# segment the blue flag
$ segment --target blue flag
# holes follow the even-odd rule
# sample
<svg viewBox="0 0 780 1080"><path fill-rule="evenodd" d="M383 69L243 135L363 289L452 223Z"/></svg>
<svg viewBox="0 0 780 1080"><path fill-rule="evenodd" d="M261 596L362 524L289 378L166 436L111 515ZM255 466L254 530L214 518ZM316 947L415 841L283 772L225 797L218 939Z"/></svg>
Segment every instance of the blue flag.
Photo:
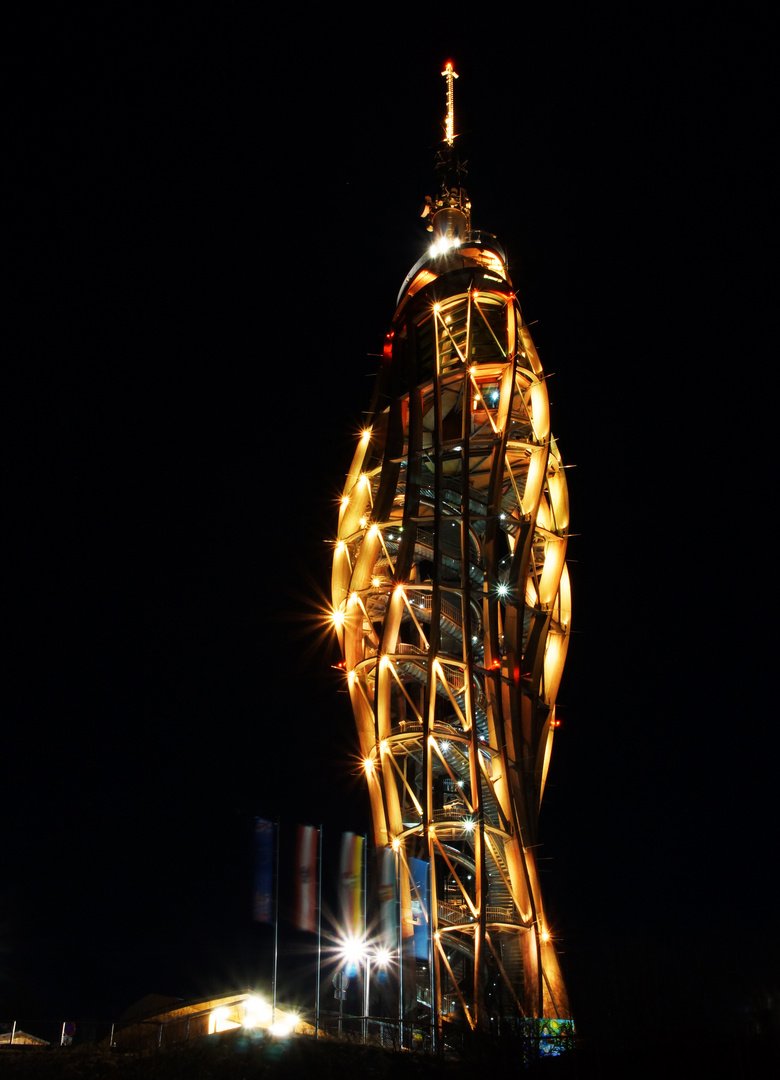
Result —
<svg viewBox="0 0 780 1080"><path fill-rule="evenodd" d="M426 960L429 958L430 881L430 868L428 862L414 858L409 858L409 864L411 879L411 907L413 927L413 949L416 959Z"/></svg>

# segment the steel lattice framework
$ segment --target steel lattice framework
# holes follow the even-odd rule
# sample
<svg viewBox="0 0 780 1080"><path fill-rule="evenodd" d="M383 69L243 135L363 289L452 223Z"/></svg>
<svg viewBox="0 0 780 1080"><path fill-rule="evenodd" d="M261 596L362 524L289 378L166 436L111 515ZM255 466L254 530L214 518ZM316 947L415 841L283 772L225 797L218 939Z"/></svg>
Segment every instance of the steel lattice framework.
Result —
<svg viewBox="0 0 780 1080"><path fill-rule="evenodd" d="M333 563L332 602L371 800L376 844L396 851L403 936L411 936L414 908L429 920L429 962L406 958L404 979L418 985L414 1003L425 1003L437 1028L443 1018L464 1017L472 1027L486 1027L494 1017L569 1017L567 996L546 922L535 863L538 817L556 724L555 703L570 633L570 585L565 559L569 519L566 479L550 426L547 392L542 367L512 287L503 253L493 238L473 231L450 126L438 166L443 176L440 196L429 202L434 243L404 281L375 388L372 406L344 487ZM430 904L422 904L409 863L415 857L430 864ZM448 65L448 120L452 120L452 69Z"/></svg>

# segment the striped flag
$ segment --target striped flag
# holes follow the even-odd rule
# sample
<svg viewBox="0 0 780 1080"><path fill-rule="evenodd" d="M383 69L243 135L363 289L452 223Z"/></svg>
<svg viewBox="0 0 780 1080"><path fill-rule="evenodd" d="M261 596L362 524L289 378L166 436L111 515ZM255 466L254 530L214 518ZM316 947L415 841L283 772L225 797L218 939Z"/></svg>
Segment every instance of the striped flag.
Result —
<svg viewBox="0 0 780 1080"><path fill-rule="evenodd" d="M254 848L253 920L264 923L272 923L274 919L273 900L274 852L276 827L274 823L260 818L255 818Z"/></svg>
<svg viewBox="0 0 780 1080"><path fill-rule="evenodd" d="M396 855L390 847L377 848L379 885L378 890L380 928L380 938L382 947L391 951L395 951L397 944L396 880Z"/></svg>
<svg viewBox="0 0 780 1080"><path fill-rule="evenodd" d="M316 911L317 907L317 883L316 868L318 841L318 831L314 826L298 826L295 860L295 902L294 923L298 929L315 933L317 929Z"/></svg>
<svg viewBox="0 0 780 1080"><path fill-rule="evenodd" d="M351 833L344 833L342 837L339 886L340 903L344 930L350 936L361 939L363 935L363 926L361 902L363 838Z"/></svg>

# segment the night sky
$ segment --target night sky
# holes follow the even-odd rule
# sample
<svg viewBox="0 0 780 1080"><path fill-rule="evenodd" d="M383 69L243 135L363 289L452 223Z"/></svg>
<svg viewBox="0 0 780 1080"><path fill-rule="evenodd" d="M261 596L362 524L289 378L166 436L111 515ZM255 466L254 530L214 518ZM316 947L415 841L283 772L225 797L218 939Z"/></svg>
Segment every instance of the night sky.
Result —
<svg viewBox="0 0 780 1080"><path fill-rule="evenodd" d="M39 27L19 40L14 275L3 409L3 870L0 879L0 1017L113 1017L149 991L185 997L263 979L266 938L250 921L252 817L278 817L290 845L297 822L322 824L333 856L341 829L368 830L351 714L317 618L326 596L337 500L399 286L427 242L418 207L433 190L433 161L444 112L443 62L455 62L457 120L475 226L498 235L549 379L553 429L570 473L574 631L559 701L561 723L541 820L546 891L575 1005L585 1017L634 1009L696 1010L708 992L730 1009L777 976L777 710L772 691L776 637L769 608L771 496L762 484L772 424L761 417L771 390L770 339L755 328L770 291L756 255L769 154L755 118L761 59L752 89L722 80L720 28L631 13L631 24L586 14L453 16L448 27L388 4L352 21L327 8L313 20L261 15L253 5L227 4L173 14L131 11ZM749 69L752 56L735 38L728 63Z"/></svg>

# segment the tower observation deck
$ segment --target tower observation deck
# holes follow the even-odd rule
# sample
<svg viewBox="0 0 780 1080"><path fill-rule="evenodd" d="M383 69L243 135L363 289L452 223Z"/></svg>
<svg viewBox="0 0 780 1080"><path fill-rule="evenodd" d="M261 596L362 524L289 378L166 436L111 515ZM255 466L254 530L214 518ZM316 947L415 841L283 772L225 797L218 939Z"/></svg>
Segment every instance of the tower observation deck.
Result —
<svg viewBox="0 0 780 1080"><path fill-rule="evenodd" d="M371 802L375 843L396 853L404 1014L428 1015L435 1033L448 1021L486 1030L528 1018L570 1018L568 1002L540 892L536 862L539 814L556 726L555 705L570 633L570 585L565 559L569 521L566 479L550 424L544 373L511 283L504 254L494 237L471 229L471 210L455 148L452 64L447 64L447 135L436 160L441 190L425 204L433 243L403 281L369 411L343 490L332 572L332 618L338 634Z"/></svg>

